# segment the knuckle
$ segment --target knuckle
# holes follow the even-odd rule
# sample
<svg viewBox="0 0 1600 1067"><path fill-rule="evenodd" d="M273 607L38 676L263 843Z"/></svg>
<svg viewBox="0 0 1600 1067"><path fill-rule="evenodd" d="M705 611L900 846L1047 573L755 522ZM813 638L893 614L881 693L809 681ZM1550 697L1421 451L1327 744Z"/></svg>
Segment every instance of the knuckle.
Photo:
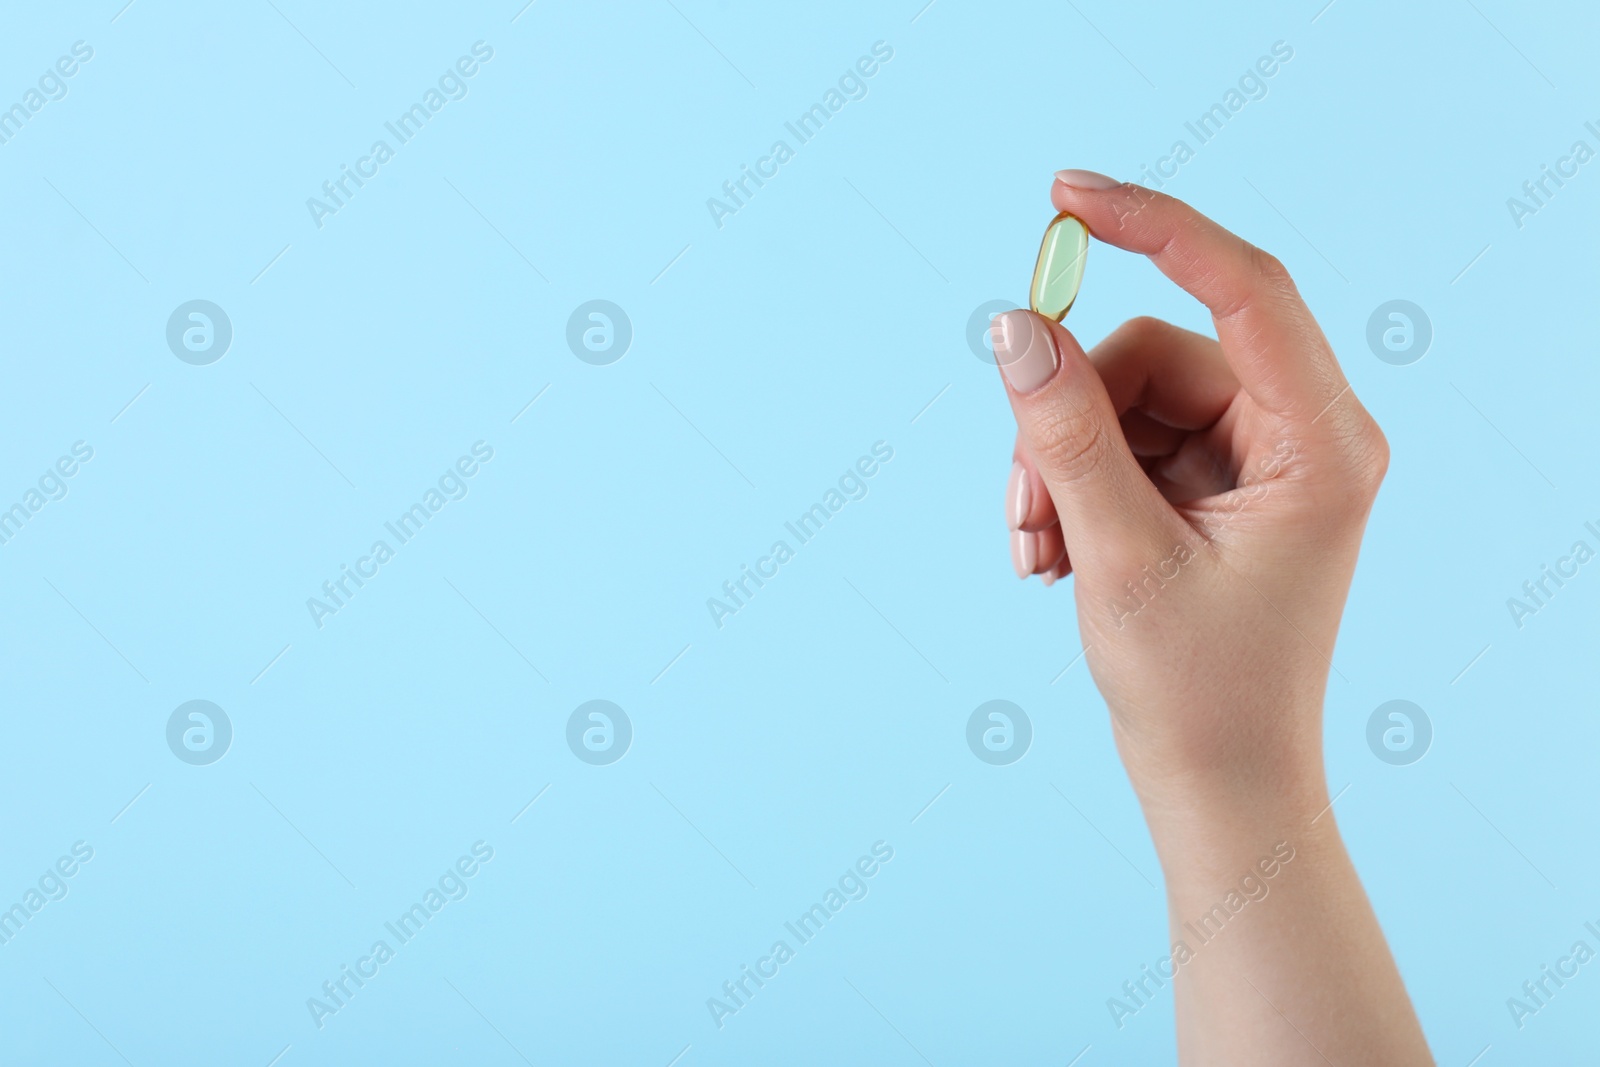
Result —
<svg viewBox="0 0 1600 1067"><path fill-rule="evenodd" d="M1222 307L1213 310L1217 319L1228 320L1247 312L1264 313L1277 318L1301 304L1302 300L1288 268L1277 257L1242 238L1243 260L1231 260L1226 268L1218 268L1213 283L1229 294Z"/></svg>
<svg viewBox="0 0 1600 1067"><path fill-rule="evenodd" d="M1117 331L1132 342L1150 342L1156 340L1167 332L1168 326L1162 320L1152 316L1138 316L1126 321Z"/></svg>
<svg viewBox="0 0 1600 1067"><path fill-rule="evenodd" d="M1092 363L1102 367L1108 362L1132 353L1155 349L1164 343L1172 335L1173 327L1159 319L1151 316L1137 316L1123 322L1088 353Z"/></svg>
<svg viewBox="0 0 1600 1067"><path fill-rule="evenodd" d="M1104 426L1092 411L1077 406L1061 405L1047 414L1036 424L1033 436L1034 452L1042 471L1057 479L1075 481L1100 467L1105 461L1109 443Z"/></svg>
<svg viewBox="0 0 1600 1067"><path fill-rule="evenodd" d="M1386 437L1371 415L1362 410L1353 425L1344 435L1341 468L1348 485L1363 497L1369 499L1375 496L1388 471L1391 455L1390 447Z"/></svg>
<svg viewBox="0 0 1600 1067"><path fill-rule="evenodd" d="M1370 422L1368 431L1362 437L1362 450L1356 461L1358 477L1364 487L1375 494L1387 474L1390 465L1391 453L1387 438L1375 422Z"/></svg>
<svg viewBox="0 0 1600 1067"><path fill-rule="evenodd" d="M1252 272L1263 282L1273 289L1292 289L1293 284L1292 278L1286 266L1277 257L1253 244L1249 244L1247 252Z"/></svg>

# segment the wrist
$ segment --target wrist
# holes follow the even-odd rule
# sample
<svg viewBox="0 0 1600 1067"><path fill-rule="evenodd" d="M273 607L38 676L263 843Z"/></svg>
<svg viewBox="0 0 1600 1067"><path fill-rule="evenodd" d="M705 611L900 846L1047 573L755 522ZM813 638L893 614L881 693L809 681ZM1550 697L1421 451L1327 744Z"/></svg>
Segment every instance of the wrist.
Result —
<svg viewBox="0 0 1600 1067"><path fill-rule="evenodd" d="M1330 830L1337 837L1320 745L1309 740L1285 746L1254 745L1234 751L1212 752L1203 761L1143 750L1131 752L1119 737L1124 761L1170 884L1176 877L1186 881L1236 880L1240 873L1283 842L1296 849L1323 839ZM1320 715L1313 718L1320 732Z"/></svg>
<svg viewBox="0 0 1600 1067"><path fill-rule="evenodd" d="M1204 884L1233 881L1259 858L1286 844L1292 850L1303 851L1337 833L1321 775L1294 787L1266 792L1232 790L1203 793L1196 788L1139 793L1154 845L1171 888L1180 882Z"/></svg>

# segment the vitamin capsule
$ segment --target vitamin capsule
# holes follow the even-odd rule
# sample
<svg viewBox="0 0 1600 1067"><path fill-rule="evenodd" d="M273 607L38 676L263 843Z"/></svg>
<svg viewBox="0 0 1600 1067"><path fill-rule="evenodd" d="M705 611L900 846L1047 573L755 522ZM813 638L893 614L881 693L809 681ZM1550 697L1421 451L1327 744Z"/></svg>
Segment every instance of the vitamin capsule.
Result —
<svg viewBox="0 0 1600 1067"><path fill-rule="evenodd" d="M1042 241L1030 291L1030 306L1033 311L1054 321L1061 321L1072 305L1081 285L1089 239L1087 228L1076 216L1063 212L1050 222Z"/></svg>

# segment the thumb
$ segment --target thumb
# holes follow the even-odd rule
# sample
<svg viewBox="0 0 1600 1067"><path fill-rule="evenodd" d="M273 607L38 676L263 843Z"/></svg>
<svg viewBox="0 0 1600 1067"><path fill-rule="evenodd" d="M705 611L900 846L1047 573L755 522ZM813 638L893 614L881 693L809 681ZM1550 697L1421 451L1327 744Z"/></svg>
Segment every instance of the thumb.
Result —
<svg viewBox="0 0 1600 1067"><path fill-rule="evenodd" d="M995 355L1007 385L1016 420L1057 510L1074 569L1081 575L1109 569L1112 578L1171 552L1175 544L1189 542L1187 526L1155 488L1129 449L1115 411L1100 376L1072 334L1063 327L1029 311L1013 310L996 315L991 328Z"/></svg>

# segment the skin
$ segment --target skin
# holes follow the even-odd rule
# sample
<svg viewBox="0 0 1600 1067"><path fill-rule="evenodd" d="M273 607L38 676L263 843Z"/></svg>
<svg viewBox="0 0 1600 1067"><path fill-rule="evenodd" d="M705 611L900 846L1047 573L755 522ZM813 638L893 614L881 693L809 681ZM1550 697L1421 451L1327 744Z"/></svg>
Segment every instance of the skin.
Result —
<svg viewBox="0 0 1600 1067"><path fill-rule="evenodd" d="M1388 443L1351 391L1323 334L1281 262L1174 199L1130 184L1099 190L1056 182L1052 203L1084 220L1096 240L1147 257L1212 312L1217 341L1147 317L1128 321L1087 355L1067 329L1024 310L1001 315L1015 335L1036 330L1054 347L1056 371L1025 396L1005 382L1019 428L1007 520L1033 541L1034 572L1050 582L1070 572L1087 662L1108 705L1118 749L1140 800L1165 874L1171 936L1194 951L1173 980L1180 1061L1187 1065L1419 1065L1433 1062L1402 980L1337 829L1323 768L1322 712L1332 653L1367 517L1388 463ZM1246 874L1269 891L1230 916L1221 932L1203 941L1189 928L1239 888ZM1263 877L1274 848L1293 857Z"/></svg>

